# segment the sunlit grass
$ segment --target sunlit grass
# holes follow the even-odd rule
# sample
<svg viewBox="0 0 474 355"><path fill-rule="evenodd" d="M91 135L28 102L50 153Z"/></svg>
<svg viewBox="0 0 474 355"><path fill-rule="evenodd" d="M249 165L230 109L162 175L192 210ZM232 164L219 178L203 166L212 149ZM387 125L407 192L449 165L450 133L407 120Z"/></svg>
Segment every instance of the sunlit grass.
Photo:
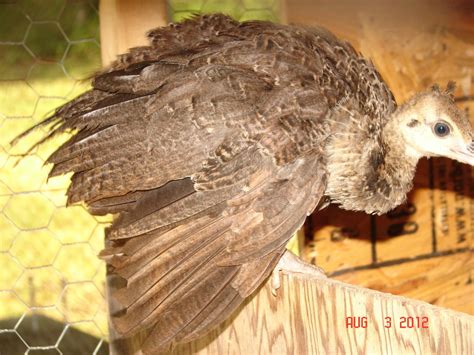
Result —
<svg viewBox="0 0 474 355"><path fill-rule="evenodd" d="M103 246L103 232L104 224L88 214L83 206L64 208L66 200L65 193L71 175L47 179L50 166L44 166L44 161L68 136L58 137L33 150L29 155L20 160L18 155L23 153L46 133L41 129L24 138L15 147L10 145L11 140L28 128L47 117L54 109L89 88L88 82L77 82L67 79L29 81L0 81L0 262L2 269L0 280L1 319L9 319L13 327L23 314L30 313L29 308L34 306L36 314L42 314L61 322L73 322L79 325L86 321L94 325L84 329L95 337L107 337L107 320L105 298L105 272L103 263L96 256Z"/></svg>

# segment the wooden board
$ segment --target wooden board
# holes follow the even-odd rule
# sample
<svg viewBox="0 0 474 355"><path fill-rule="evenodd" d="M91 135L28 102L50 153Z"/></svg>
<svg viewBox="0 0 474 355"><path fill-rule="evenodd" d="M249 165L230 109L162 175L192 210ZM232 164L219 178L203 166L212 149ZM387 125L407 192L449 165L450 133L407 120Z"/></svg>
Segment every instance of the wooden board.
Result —
<svg viewBox="0 0 474 355"><path fill-rule="evenodd" d="M389 295L354 286L329 279L323 280L308 279L296 274L284 276L276 297L272 295L268 283L262 288L244 305L240 306L240 311L207 337L191 343L178 346L172 353L177 354L334 354L354 353L365 354L405 354L410 353L425 354L473 354L474 317L433 306L426 303Z"/></svg>

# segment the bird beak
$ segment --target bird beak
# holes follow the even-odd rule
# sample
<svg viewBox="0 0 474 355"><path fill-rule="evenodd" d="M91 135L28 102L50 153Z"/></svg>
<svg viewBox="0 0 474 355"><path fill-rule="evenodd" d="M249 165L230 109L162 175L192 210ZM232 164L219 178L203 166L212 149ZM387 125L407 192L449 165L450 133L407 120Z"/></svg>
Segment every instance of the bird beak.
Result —
<svg viewBox="0 0 474 355"><path fill-rule="evenodd" d="M474 166L474 139L470 144L466 145L460 145L456 148L450 150L453 154L453 158L460 162L468 164Z"/></svg>

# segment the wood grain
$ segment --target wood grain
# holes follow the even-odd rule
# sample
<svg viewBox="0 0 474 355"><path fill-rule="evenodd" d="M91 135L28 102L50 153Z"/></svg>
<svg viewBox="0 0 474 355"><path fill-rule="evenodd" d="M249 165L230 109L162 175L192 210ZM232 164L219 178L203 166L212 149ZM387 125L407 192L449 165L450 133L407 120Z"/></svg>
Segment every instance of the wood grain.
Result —
<svg viewBox="0 0 474 355"><path fill-rule="evenodd" d="M385 292L406 296L414 299L423 300L435 305L442 305L449 304L452 309L461 310L470 314L474 314L474 303L471 298L474 293L471 271L474 267L474 259L469 251L435 258L427 258L388 266L378 267L346 273L338 276L338 280Z"/></svg>
<svg viewBox="0 0 474 355"><path fill-rule="evenodd" d="M245 304L240 308L239 312L207 337L192 343L180 345L174 349L173 354L300 354L356 353L363 354L387 353L402 354L412 353L473 354L474 317L438 307L422 302L378 292L354 286L330 279L325 280L309 279L297 274L283 275L282 285L276 297L272 295L268 283L263 287ZM427 328L403 328L403 317L414 319L427 317ZM353 328L346 326L347 317L366 317L367 328ZM391 327L385 327L388 322L386 316L391 318Z"/></svg>

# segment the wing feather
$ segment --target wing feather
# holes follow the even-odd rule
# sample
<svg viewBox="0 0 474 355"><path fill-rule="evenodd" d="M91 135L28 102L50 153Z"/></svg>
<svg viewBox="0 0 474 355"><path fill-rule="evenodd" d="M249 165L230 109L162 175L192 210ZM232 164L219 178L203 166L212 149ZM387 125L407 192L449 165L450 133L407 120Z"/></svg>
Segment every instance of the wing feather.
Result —
<svg viewBox="0 0 474 355"><path fill-rule="evenodd" d="M58 110L55 115L40 125L52 125L50 136L70 130L77 132L47 160L55 165L50 175L74 172L67 197L69 203L84 201L94 214L120 212L107 233L107 248L100 254L108 263L111 274L123 278L126 283L111 293L122 309L111 317L120 335L127 336L146 330L149 334L143 344L144 351L152 353L167 349L172 342L192 340L223 320L268 277L284 251L287 241L317 204L325 189L325 166L322 151L326 135L325 117L333 102L322 92L318 83L324 74L324 61L336 67L329 47L325 58L315 53L330 41L324 33L309 38L311 32L258 21L240 24L222 15L210 15L150 32L151 46L133 49L120 58L107 70L96 76L93 89Z"/></svg>

